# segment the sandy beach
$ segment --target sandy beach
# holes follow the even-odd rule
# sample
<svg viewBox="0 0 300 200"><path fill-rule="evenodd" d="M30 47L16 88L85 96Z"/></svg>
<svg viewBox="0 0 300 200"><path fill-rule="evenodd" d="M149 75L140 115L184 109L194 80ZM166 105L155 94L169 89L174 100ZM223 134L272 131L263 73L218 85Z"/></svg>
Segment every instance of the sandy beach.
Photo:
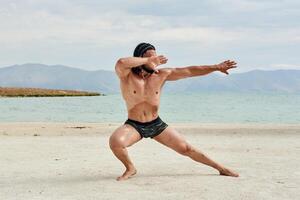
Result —
<svg viewBox="0 0 300 200"><path fill-rule="evenodd" d="M123 173L124 168L114 156L109 148L108 139L113 130L120 124L112 123L103 124L99 123L0 123L0 199L6 200L15 199L44 199L82 200L91 199L207 199L237 200L270 199L300 199L300 125L270 124L169 124L177 129L192 144L216 160L240 173L240 178L219 176L217 171L180 155L151 139L144 139L128 149L138 171L136 176L126 181L119 182L114 179Z"/></svg>

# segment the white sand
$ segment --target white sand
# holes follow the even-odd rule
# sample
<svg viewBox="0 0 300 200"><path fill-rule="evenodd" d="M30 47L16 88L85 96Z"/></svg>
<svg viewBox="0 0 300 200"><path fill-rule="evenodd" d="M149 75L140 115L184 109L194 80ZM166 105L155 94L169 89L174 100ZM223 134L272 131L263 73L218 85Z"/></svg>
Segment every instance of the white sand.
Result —
<svg viewBox="0 0 300 200"><path fill-rule="evenodd" d="M180 199L238 200L269 199L300 199L300 125L277 125L203 124L171 124L179 130L186 138L192 144L221 163L239 172L242 177L236 178L220 176L215 170L182 156L151 139L144 139L128 149L139 173L133 178L120 183L114 179L124 171L123 166L113 155L109 148L108 141L109 135L120 124L70 123L0 123L0 200L19 199L23 200L44 199L73 199L83 200L90 199ZM73 128L82 126L87 128Z"/></svg>

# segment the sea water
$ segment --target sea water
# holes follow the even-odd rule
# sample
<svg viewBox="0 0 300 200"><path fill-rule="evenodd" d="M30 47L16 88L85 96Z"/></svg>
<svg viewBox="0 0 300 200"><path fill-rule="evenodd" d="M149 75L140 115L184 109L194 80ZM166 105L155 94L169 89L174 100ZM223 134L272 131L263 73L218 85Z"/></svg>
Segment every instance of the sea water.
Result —
<svg viewBox="0 0 300 200"><path fill-rule="evenodd" d="M201 93L162 94L159 114L162 119L167 122L175 122L184 123L188 122L211 123L288 123L295 124L300 123L300 94L264 93L240 93L218 92L205 92ZM0 122L97 122L101 123L110 122L124 122L127 118L126 106L120 94L111 94L106 96L82 97L54 97L10 98L0 98Z"/></svg>

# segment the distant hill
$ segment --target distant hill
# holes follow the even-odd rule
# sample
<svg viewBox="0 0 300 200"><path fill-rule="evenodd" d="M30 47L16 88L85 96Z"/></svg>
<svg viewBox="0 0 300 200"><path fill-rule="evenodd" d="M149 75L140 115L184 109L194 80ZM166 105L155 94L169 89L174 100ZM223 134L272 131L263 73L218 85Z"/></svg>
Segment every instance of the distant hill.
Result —
<svg viewBox="0 0 300 200"><path fill-rule="evenodd" d="M91 91L103 93L114 93L119 92L119 80L113 71L98 70L96 71L90 71L59 65L26 64L0 68L0 87L24 87L43 88L54 89L77 90ZM242 73L234 73L227 76L222 75L218 72L203 76L190 78L177 81L171 81L166 83L164 91L169 92L190 92L213 91L241 91L245 92L250 91L258 91L262 92L267 91L274 92L272 91L295 93L300 93L300 70L277 70L273 71L253 70L253 71Z"/></svg>
<svg viewBox="0 0 300 200"><path fill-rule="evenodd" d="M221 75L218 73L214 73L207 76L197 77L192 77L194 78L180 80L170 84L166 87L166 91L171 91L169 92L178 91L189 91L193 92L198 91L232 91L245 92L249 91L264 92L281 92L296 93L300 93L300 70L276 70L272 71L256 70L243 73L233 73L227 76Z"/></svg>
<svg viewBox="0 0 300 200"><path fill-rule="evenodd" d="M25 87L42 88L55 89L78 90L91 91L105 93L113 93L119 90L118 80L115 74L111 71L100 70L96 71L88 71L76 68L69 67L61 65L54 65L32 64L27 64L19 65L15 65L8 67L0 68L0 86L5 87Z"/></svg>

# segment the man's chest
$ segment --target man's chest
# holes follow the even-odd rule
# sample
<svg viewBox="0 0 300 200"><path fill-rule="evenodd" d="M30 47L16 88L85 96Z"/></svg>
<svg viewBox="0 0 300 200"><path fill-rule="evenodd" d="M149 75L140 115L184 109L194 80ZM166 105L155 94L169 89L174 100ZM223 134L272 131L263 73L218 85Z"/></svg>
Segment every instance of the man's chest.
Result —
<svg viewBox="0 0 300 200"><path fill-rule="evenodd" d="M139 79L134 77L128 80L128 88L132 94L143 95L141 96L146 96L150 95L151 96L159 93L161 88L162 84L159 78L157 77L151 77L147 79Z"/></svg>
<svg viewBox="0 0 300 200"><path fill-rule="evenodd" d="M146 102L150 104L157 105L159 101L162 84L160 77L155 76L157 77L149 77L145 80L140 78L133 77L129 77L126 81L122 81L121 87L123 96L126 101L135 104L143 102Z"/></svg>

